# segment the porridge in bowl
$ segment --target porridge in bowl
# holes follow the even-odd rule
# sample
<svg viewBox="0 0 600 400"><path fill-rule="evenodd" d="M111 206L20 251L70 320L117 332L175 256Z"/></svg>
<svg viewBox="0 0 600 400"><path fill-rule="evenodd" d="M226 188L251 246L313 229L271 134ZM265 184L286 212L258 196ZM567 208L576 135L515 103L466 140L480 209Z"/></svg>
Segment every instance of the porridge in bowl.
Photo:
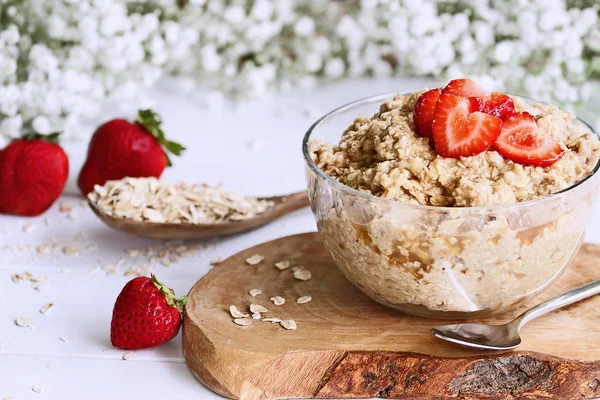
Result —
<svg viewBox="0 0 600 400"><path fill-rule="evenodd" d="M498 93L486 94L470 80L456 80L443 89L400 95L384 102L372 118L358 118L344 131L338 145L317 140L319 124L327 124L327 117L316 124L305 140L309 189L312 205L324 243L337 264L352 282L375 300L409 313L432 317L477 316L502 310L541 291L563 271L580 246L591 213L598 183L595 173L600 157L600 143L597 136L571 115L553 106L528 103L522 99ZM342 110L350 116L351 106Z"/></svg>

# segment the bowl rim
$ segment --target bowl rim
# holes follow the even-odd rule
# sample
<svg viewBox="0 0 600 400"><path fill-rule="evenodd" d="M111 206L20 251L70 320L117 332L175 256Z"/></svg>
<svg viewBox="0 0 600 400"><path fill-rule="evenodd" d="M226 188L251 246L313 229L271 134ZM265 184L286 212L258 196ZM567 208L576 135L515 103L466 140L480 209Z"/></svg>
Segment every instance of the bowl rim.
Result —
<svg viewBox="0 0 600 400"><path fill-rule="evenodd" d="M366 200L389 204L399 207L404 207L433 212L472 211L479 212L483 211L496 212L530 206L562 197L590 180L600 169L600 158L597 162L592 171L579 181L566 188L556 192L530 200L515 203L486 206L437 206L416 204L382 198L350 187L338 181L327 174L316 165L312 158L308 149L308 143L313 132L319 125L335 115L351 109L358 105L392 100L397 95L407 95L427 89L422 88L411 90L388 92L358 99L336 108L317 119L309 128L302 139L302 152L305 163L317 176L337 188ZM600 136L591 125L575 115L574 120L586 127L595 135ZM508 94L512 97L518 97L532 104L548 105L549 104L522 96Z"/></svg>

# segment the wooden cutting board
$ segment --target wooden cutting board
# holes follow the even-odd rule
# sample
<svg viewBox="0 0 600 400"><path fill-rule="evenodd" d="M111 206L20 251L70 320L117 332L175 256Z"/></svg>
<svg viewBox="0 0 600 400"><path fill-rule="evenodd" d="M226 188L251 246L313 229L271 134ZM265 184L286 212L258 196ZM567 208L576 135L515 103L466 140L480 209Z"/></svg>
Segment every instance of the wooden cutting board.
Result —
<svg viewBox="0 0 600 400"><path fill-rule="evenodd" d="M189 293L183 324L183 345L185 358L192 373L210 389L226 397L238 399L319 398L359 398L380 397L410 399L575 399L600 397L600 295L542 317L528 324L522 332L523 343L518 350L500 353L464 349L436 339L428 332L438 321L409 316L382 306L365 296L347 281L328 256L317 233L307 233L275 240L238 253L217 266L197 283ZM585 244L576 260L557 282L534 301L507 315L488 318L486 322L501 323L509 320L529 306L600 277L600 246ZM251 303L264 305L269 311L265 316L296 320L298 330L285 330L279 324L259 321L243 327L233 323L228 308L233 304L246 313ZM303 265L312 272L312 279L305 281L294 279L291 268L280 272L273 264L282 260L290 260L292 265ZM256 266L247 265L245 259L255 254L264 255L264 260ZM277 307L269 300L273 295L286 298L286 303ZM311 295L312 302L297 305L296 298ZM247 292L256 288L263 293L253 298Z"/></svg>

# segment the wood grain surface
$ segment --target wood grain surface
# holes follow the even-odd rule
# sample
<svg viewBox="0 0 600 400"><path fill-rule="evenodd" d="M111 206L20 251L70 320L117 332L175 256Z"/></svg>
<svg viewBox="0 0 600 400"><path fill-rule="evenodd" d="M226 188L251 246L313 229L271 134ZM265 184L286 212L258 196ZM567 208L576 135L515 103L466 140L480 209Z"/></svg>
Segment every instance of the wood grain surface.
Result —
<svg viewBox="0 0 600 400"><path fill-rule="evenodd" d="M440 321L409 316L382 306L365 296L347 281L328 256L317 233L308 233L275 240L241 252L218 265L191 289L184 314L183 337L184 356L192 373L209 388L224 396L238 399L325 398L480 399L576 399L600 397L600 295L542 317L528 324L522 332L523 343L518 350L500 353L465 349L436 339L428 331ZM485 319L491 323L504 323L531 306L600 276L600 246L585 244L575 261L556 283L534 300L507 314ZM244 327L233 324L228 308L233 304L246 313L250 304L261 304L270 311L263 316L296 320L297 330L285 330L278 324L256 321ZM294 279L291 268L280 272L273 264L288 259L292 266L303 265L312 272L312 280L304 281ZM251 266L244 261L254 253L266 257L260 264ZM277 307L268 299L273 296L284 296L286 303ZM297 305L297 297L311 295L312 302ZM252 298L248 292L254 288L262 290L262 294Z"/></svg>

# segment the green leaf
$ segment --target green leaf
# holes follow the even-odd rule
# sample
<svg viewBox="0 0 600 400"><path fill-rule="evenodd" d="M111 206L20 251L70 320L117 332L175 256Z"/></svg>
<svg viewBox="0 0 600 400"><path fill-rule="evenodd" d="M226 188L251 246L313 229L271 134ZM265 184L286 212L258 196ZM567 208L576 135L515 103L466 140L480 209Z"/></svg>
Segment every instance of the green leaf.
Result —
<svg viewBox="0 0 600 400"><path fill-rule="evenodd" d="M181 144L167 140L161 126L162 124L162 119L160 115L149 109L138 111L137 122L144 127L146 131L159 141L159 143L165 148L165 153L169 152L177 156L179 156L186 148ZM167 153L167 162L168 166L172 166L172 163Z"/></svg>
<svg viewBox="0 0 600 400"><path fill-rule="evenodd" d="M178 143L170 141L165 140L164 145L164 146L167 150L173 154L179 156L185 149L186 151L186 147Z"/></svg>
<svg viewBox="0 0 600 400"><path fill-rule="evenodd" d="M22 138L29 141L33 140L40 139L49 143L58 144L59 144L59 137L61 134L61 132L55 132L45 135L40 134L35 132L31 132L22 136Z"/></svg>

